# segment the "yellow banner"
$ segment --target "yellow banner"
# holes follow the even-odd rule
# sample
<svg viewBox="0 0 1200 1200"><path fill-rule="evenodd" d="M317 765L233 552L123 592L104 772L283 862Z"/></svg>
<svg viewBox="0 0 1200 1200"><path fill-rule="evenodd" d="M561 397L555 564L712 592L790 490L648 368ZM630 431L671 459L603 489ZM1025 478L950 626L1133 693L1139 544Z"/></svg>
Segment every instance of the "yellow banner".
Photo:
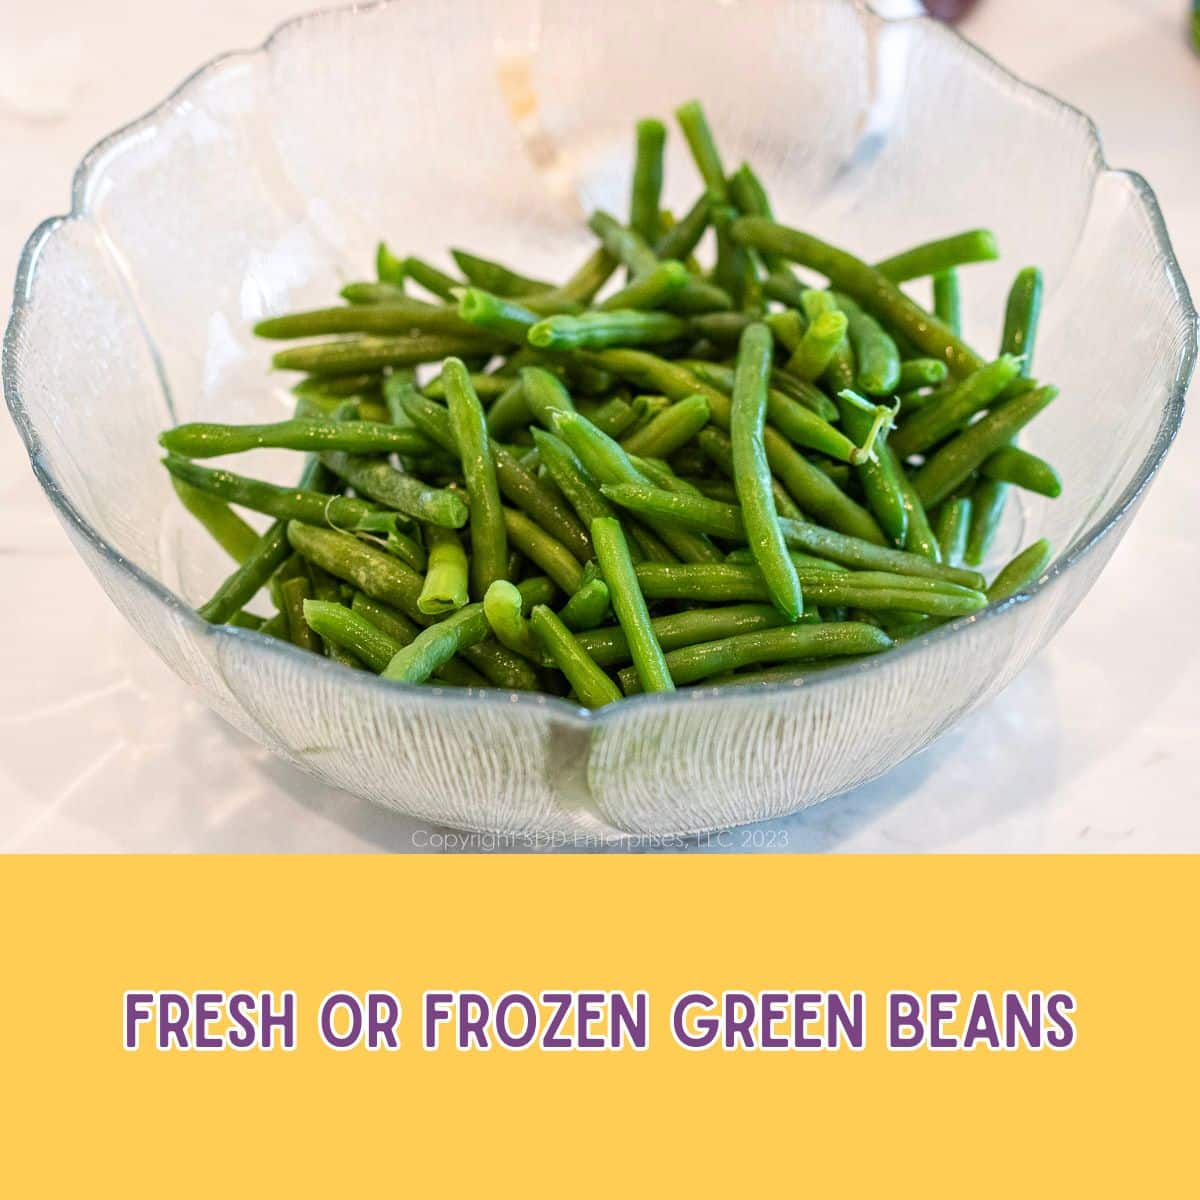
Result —
<svg viewBox="0 0 1200 1200"><path fill-rule="evenodd" d="M0 1196L364 1195L745 1195L758 1188L821 1189L816 1195L1182 1195L1194 1188L1197 958L1200 858L748 858L728 857L280 858L10 858L0 862L3 986L0 990Z"/></svg>

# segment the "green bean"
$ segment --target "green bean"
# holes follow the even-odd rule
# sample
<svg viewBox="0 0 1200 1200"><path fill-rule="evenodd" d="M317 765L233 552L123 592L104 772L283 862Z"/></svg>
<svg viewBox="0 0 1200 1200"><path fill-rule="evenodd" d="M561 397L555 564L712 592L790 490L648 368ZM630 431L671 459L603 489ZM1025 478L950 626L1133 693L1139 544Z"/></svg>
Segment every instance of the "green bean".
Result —
<svg viewBox="0 0 1200 1200"><path fill-rule="evenodd" d="M244 609L235 614L226 624L233 627L242 628L261 632L268 620Z"/></svg>
<svg viewBox="0 0 1200 1200"><path fill-rule="evenodd" d="M578 590L571 596L558 615L566 627L575 632L579 632L593 629L602 623L610 610L610 593L607 585L603 579L597 577L583 582Z"/></svg>
<svg viewBox="0 0 1200 1200"><path fill-rule="evenodd" d="M1009 562L996 576L987 592L988 603L999 603L1025 590L1044 573L1052 558L1052 546L1044 537L1030 545Z"/></svg>
<svg viewBox="0 0 1200 1200"><path fill-rule="evenodd" d="M742 518L750 547L768 585L773 603L794 622L804 610L801 588L781 532L771 490L771 476L763 443L768 389L767 383L772 355L772 338L768 328L761 323L749 327L740 342L731 411L731 439L733 450L734 483L742 510Z"/></svg>
<svg viewBox="0 0 1200 1200"><path fill-rule="evenodd" d="M465 277L473 286L505 298L518 298L553 290L553 284L524 276L496 262L476 256L460 249L452 249L450 253Z"/></svg>
<svg viewBox="0 0 1200 1200"><path fill-rule="evenodd" d="M714 204L711 209L711 221L717 240L717 259L712 274L713 281L733 299L734 308L759 309L763 308L761 291L752 257L747 250L731 238L729 230L732 222L737 216L737 210L728 205Z"/></svg>
<svg viewBox="0 0 1200 1200"><path fill-rule="evenodd" d="M320 647L317 637L306 621L304 613L304 605L310 596L310 581L304 576L296 576L287 580L282 586L282 601L281 610L287 618L289 638L292 643L302 649L319 653Z"/></svg>
<svg viewBox="0 0 1200 1200"><path fill-rule="evenodd" d="M926 509L915 487L914 482L889 443L885 441L878 449L879 460L884 463L899 487L901 498L907 513L907 528L903 545L905 550L925 557L938 564L941 559L940 546L929 521Z"/></svg>
<svg viewBox="0 0 1200 1200"><path fill-rule="evenodd" d="M308 625L328 644L333 644L350 653L378 674L402 646L365 618L338 602L308 599L303 602L303 616Z"/></svg>
<svg viewBox="0 0 1200 1200"><path fill-rule="evenodd" d="M420 683L456 654L484 642L491 633L482 601L468 605L422 631L413 641L398 652L382 673L383 678L409 683ZM536 690L536 675L528 662L496 643L496 661L503 664L503 671L487 675L491 681L510 690ZM525 604L547 603L553 592L553 585L546 579L537 576L518 585Z"/></svg>
<svg viewBox="0 0 1200 1200"><path fill-rule="evenodd" d="M947 379L948 369L943 361L927 358L917 358L902 362L897 389L900 393L926 387L933 387L942 383Z"/></svg>
<svg viewBox="0 0 1200 1200"><path fill-rule="evenodd" d="M476 287L463 290L458 303L458 313L469 326L523 345L530 330L538 324L539 316L528 308L514 300L504 298Z"/></svg>
<svg viewBox="0 0 1200 1200"><path fill-rule="evenodd" d="M504 507L502 512L507 538L515 548L555 582L566 594L571 595L581 586L583 567L568 548L549 535L524 514Z"/></svg>
<svg viewBox="0 0 1200 1200"><path fill-rule="evenodd" d="M575 407L568 391L561 381L549 371L539 367L526 367L521 369L519 379L524 392L527 407L532 417L547 429L552 428L552 414L561 411L574 412Z"/></svg>
<svg viewBox="0 0 1200 1200"><path fill-rule="evenodd" d="M585 313L579 316L557 315L539 321L527 330L528 343L540 349L561 350L580 348L596 348L614 345L638 345L674 341L686 334L689 328L683 320L668 313L628 309Z"/></svg>
<svg viewBox="0 0 1200 1200"><path fill-rule="evenodd" d="M438 361L450 356L490 355L504 347L504 340L473 333L468 335L434 334L390 338L362 336L292 347L274 354L272 361L275 368L297 370L319 375L338 375Z"/></svg>
<svg viewBox="0 0 1200 1200"><path fill-rule="evenodd" d="M445 301L453 302L455 298L455 290L463 286L461 282L418 258L409 255L404 261L403 265L406 278L411 279L429 292Z"/></svg>
<svg viewBox="0 0 1200 1200"><path fill-rule="evenodd" d="M591 556L591 541L585 530L560 504L554 494L522 467L514 456L493 442L491 447L499 486L502 495L554 537L565 544L581 560ZM453 451L456 445L448 414L440 405L415 393L404 399L405 410L422 431L440 446Z"/></svg>
<svg viewBox="0 0 1200 1200"><path fill-rule="evenodd" d="M690 610L651 619L651 629L664 652L686 646L786 624L786 618L771 604L756 604ZM631 660L628 640L620 627L611 626L578 634L580 643L601 667L627 665Z"/></svg>
<svg viewBox="0 0 1200 1200"><path fill-rule="evenodd" d="M594 250L580 267L563 285L551 292L543 295L543 299L557 298L564 301L589 304L611 276L617 265L616 259L602 246Z"/></svg>
<svg viewBox="0 0 1200 1200"><path fill-rule="evenodd" d="M641 687L648 692L671 691L674 687L662 650L655 636L636 571L644 568L635 568L630 558L627 543L619 521L612 518L600 518L592 523L591 531L601 572L610 592L610 600L620 626L625 635Z"/></svg>
<svg viewBox="0 0 1200 1200"><path fill-rule="evenodd" d="M828 572L845 573L848 569L838 564L801 552L790 551L789 556L795 567L810 570L819 570ZM731 551L725 558L726 563L745 565L756 565L753 553L747 546L741 546ZM921 581L922 587L925 581Z"/></svg>
<svg viewBox="0 0 1200 1200"><path fill-rule="evenodd" d="M997 406L984 417L941 447L916 473L913 482L917 494L927 507L937 503L958 487L988 458L1012 439L1019 430L1052 402L1059 392L1053 387L1046 387L1014 397Z"/></svg>
<svg viewBox="0 0 1200 1200"><path fill-rule="evenodd" d="M373 598L398 609L419 622L425 619L418 605L423 580L421 575L390 554L367 545L351 534L291 520L287 527L287 540L296 552L335 576L346 581Z"/></svg>
<svg viewBox="0 0 1200 1200"><path fill-rule="evenodd" d="M983 587L983 579L977 572L943 565L916 554L881 546L803 521L780 517L779 525L787 545L844 566L863 570L880 571L950 582L978 590ZM745 542L745 532L738 506L709 498L699 498L640 485L624 484L602 488L604 496L636 515L650 514L723 539Z"/></svg>
<svg viewBox="0 0 1200 1200"><path fill-rule="evenodd" d="M178 497L188 511L207 531L214 540L239 564L244 562L255 552L260 540L260 534L229 508L228 504L194 487L179 477L172 475L171 481Z"/></svg>
<svg viewBox="0 0 1200 1200"><path fill-rule="evenodd" d="M767 388L767 420L791 442L826 454L840 460L854 463L867 460L870 455L842 432L811 410L776 388ZM697 388L709 401L713 422L723 428L730 428L731 408L729 396L733 391L734 377L733 369L719 364L700 363L695 360L685 360L682 365L703 383L708 385L708 390ZM712 398L715 392L721 398L715 402Z"/></svg>
<svg viewBox="0 0 1200 1200"><path fill-rule="evenodd" d="M1027 377L1031 369L1043 296L1043 279L1041 271L1035 267L1028 267L1019 272L1010 291L1007 301L1001 348L1002 353L1022 357L1021 374Z"/></svg>
<svg viewBox="0 0 1200 1200"><path fill-rule="evenodd" d="M555 432L581 461L588 472L601 482L646 482L645 477L634 464L624 449L612 439L603 434L577 413L559 412L554 415ZM656 522L649 523L674 554L687 561L719 561L720 553L703 538L689 532L670 528L658 528Z"/></svg>
<svg viewBox="0 0 1200 1200"><path fill-rule="evenodd" d="M387 636L392 644L389 652L383 657L384 646L379 646L368 664L379 674L398 650L413 641L421 630L401 613L361 592L356 592L352 601L352 611ZM453 657L434 672L436 678L452 686L487 687L488 680L471 666ZM364 654L359 653L359 657L368 662Z"/></svg>
<svg viewBox="0 0 1200 1200"><path fill-rule="evenodd" d="M585 404L577 405L577 410L588 419L599 429L611 437L619 439L622 435L632 430L635 425L643 424L642 419L646 414L647 408L644 398L638 397L631 402L618 395L600 404Z"/></svg>
<svg viewBox="0 0 1200 1200"><path fill-rule="evenodd" d="M204 458L242 452L257 448L278 448L313 452L337 450L363 454L377 453L422 454L432 449L431 441L414 431L370 422L296 418L269 424L228 425L207 423L187 423L166 431L159 436L159 443L171 453L191 458Z"/></svg>
<svg viewBox="0 0 1200 1200"><path fill-rule="evenodd" d="M472 325L463 319L455 307L431 307L420 302L405 299L385 303L359 304L288 314L260 321L252 330L257 336L269 339L291 339L349 333L384 335L417 334L440 334L468 337L475 336Z"/></svg>
<svg viewBox="0 0 1200 1200"><path fill-rule="evenodd" d="M825 420L831 422L838 420L838 408L820 388L781 367L774 366L771 373L771 384L773 388L801 404Z"/></svg>
<svg viewBox="0 0 1200 1200"><path fill-rule="evenodd" d="M972 263L995 260L999 252L994 234L988 229L976 229L945 238L921 244L876 264L875 270L893 282L898 283L925 276L933 276L958 266Z"/></svg>
<svg viewBox="0 0 1200 1200"><path fill-rule="evenodd" d="M497 398L513 385L511 379L503 376L472 372L470 378L477 395L481 400ZM444 382L440 374L421 388L423 394L432 399L444 399L445 393Z"/></svg>
<svg viewBox="0 0 1200 1200"><path fill-rule="evenodd" d="M802 339L787 362L787 369L808 383L817 380L827 369L835 351L847 333L848 321L844 312L819 314L809 326Z"/></svg>
<svg viewBox="0 0 1200 1200"><path fill-rule="evenodd" d="M367 511L344 530L359 535L376 535L365 538L374 544L382 544L387 551L402 560L415 571L423 573L427 564L427 555L423 545L400 528L400 523L408 520L396 513L387 511ZM336 522L324 521L320 524L330 524L337 528Z"/></svg>
<svg viewBox="0 0 1200 1200"><path fill-rule="evenodd" d="M759 216L773 219L773 212L765 188L748 163L742 163L728 180L727 184L732 201L741 214L747 216ZM764 264L770 272L787 272L786 260L768 252L762 255Z"/></svg>
<svg viewBox="0 0 1200 1200"><path fill-rule="evenodd" d="M866 313L848 296L837 294L835 300L848 322L846 331L857 366L856 384L870 396L888 396L895 390L900 378L900 356L896 344L875 318Z"/></svg>
<svg viewBox="0 0 1200 1200"><path fill-rule="evenodd" d="M508 552L504 513L501 505L495 464L482 408L471 386L467 369L459 359L447 359L443 368L452 433L459 453L468 499L471 540L471 580L473 596L481 599L492 580L504 577Z"/></svg>
<svg viewBox="0 0 1200 1200"><path fill-rule="evenodd" d="M335 398L340 399L361 396L379 396L383 378L380 372L363 372L365 373L326 377L317 376L303 379L292 387L292 392L299 397L315 396L321 399Z"/></svg>
<svg viewBox="0 0 1200 1200"><path fill-rule="evenodd" d="M964 556L970 527L972 502L969 496L961 496L948 498L940 507L938 511L936 533L944 562L949 563L961 562Z"/></svg>
<svg viewBox="0 0 1200 1200"><path fill-rule="evenodd" d="M524 603L522 595L517 586L507 580L497 580L490 585L483 601L484 615L492 632L503 645L513 652L533 662L541 662L544 656L530 624L523 611Z"/></svg>
<svg viewBox="0 0 1200 1200"><path fill-rule="evenodd" d="M976 486L972 494L972 519L963 561L972 566L979 566L986 558L1002 517L1009 487L1007 483L984 478Z"/></svg>
<svg viewBox="0 0 1200 1200"><path fill-rule="evenodd" d="M1056 469L1049 463L1037 456L1013 446L1005 446L995 452L982 463L981 472L985 478L1008 483L1050 498L1057 498L1062 493L1062 481Z"/></svg>
<svg viewBox="0 0 1200 1200"><path fill-rule="evenodd" d="M300 520L312 524L327 524L334 527L351 527L365 515L376 511L375 505L362 500L301 489L283 487L248 478L226 471L202 467L185 459L169 456L162 461L172 476L209 495L217 497L225 502L267 514L281 520Z"/></svg>
<svg viewBox="0 0 1200 1200"><path fill-rule="evenodd" d="M801 307L801 298L806 286L789 269L771 271L763 282L764 292L767 298L796 309ZM760 251L764 256L771 251Z"/></svg>
<svg viewBox="0 0 1200 1200"><path fill-rule="evenodd" d="M646 424L627 436L621 443L627 453L647 457L667 458L692 440L709 421L711 412L707 399L701 394L694 394L672 404Z"/></svg>
<svg viewBox="0 0 1200 1200"><path fill-rule="evenodd" d="M940 320L957 336L961 336L962 325L961 312L961 300L959 278L956 270L951 268L934 274L933 281L934 314Z"/></svg>
<svg viewBox="0 0 1200 1200"><path fill-rule="evenodd" d="M719 346L735 346L747 326L760 318L757 311L743 311L733 312L729 311L701 314L688 318L687 331L691 337L712 343Z"/></svg>
<svg viewBox="0 0 1200 1200"><path fill-rule="evenodd" d="M677 685L687 685L718 674L761 663L848 657L879 652L891 647L892 641L884 631L873 625L855 622L792 626L737 635L730 638L702 643L669 652L665 657L670 674ZM636 674L627 668L618 674L625 694L635 694L639 689Z"/></svg>
<svg viewBox="0 0 1200 1200"><path fill-rule="evenodd" d="M974 415L992 404L1000 394L1019 374L1020 360L1008 354L1003 356L974 372L938 401L925 405L902 425L891 439L892 447L901 458L926 451L967 424Z"/></svg>
<svg viewBox="0 0 1200 1200"><path fill-rule="evenodd" d="M663 157L667 130L661 121L652 118L640 120L636 123L636 152L632 181L629 225L651 245L658 235L660 200L663 181Z"/></svg>
<svg viewBox="0 0 1200 1200"><path fill-rule="evenodd" d="M514 380L506 377L507 387L491 406L486 417L489 432L493 438L504 437L530 421L531 415L525 390L519 374Z"/></svg>
<svg viewBox="0 0 1200 1200"><path fill-rule="evenodd" d="M468 559L458 535L452 530L430 525L427 530L428 566L417 607L426 615L439 616L464 607L468 602Z"/></svg>
<svg viewBox="0 0 1200 1200"><path fill-rule="evenodd" d="M590 657L567 626L545 604L533 607L530 620L533 630L545 650L570 683L580 703L590 709L597 709L621 699L621 692L602 670Z"/></svg>
<svg viewBox="0 0 1200 1200"><path fill-rule="evenodd" d="M789 354L793 354L799 349L808 326L807 320L795 309L789 307L781 311L768 314L764 319L781 348Z"/></svg>
<svg viewBox="0 0 1200 1200"><path fill-rule="evenodd" d="M588 529L593 520L601 516L613 516L614 512L588 474L567 445L557 437L539 429L533 429L533 437L546 472Z"/></svg>
<svg viewBox="0 0 1200 1200"><path fill-rule="evenodd" d="M942 323L923 310L884 275L860 259L809 235L759 217L743 217L734 222L732 234L750 248L773 251L824 274L835 288L849 295L874 316L905 336L926 355L943 359L955 375L962 377L984 365L980 357Z"/></svg>
<svg viewBox="0 0 1200 1200"><path fill-rule="evenodd" d="M403 260L395 256L383 240L377 244L375 264L377 277L381 283L386 283L402 288L404 283L406 274Z"/></svg>
<svg viewBox="0 0 1200 1200"><path fill-rule="evenodd" d="M895 582L891 587L860 580L860 572L837 573L822 569L797 567L797 573L808 600L819 605L846 605L870 611L909 611L947 617L971 615L987 603L983 594L967 589L931 592L918 586L931 581L892 575ZM760 602L770 600L770 593L758 566L725 563L668 565L645 563L636 568L637 579L646 600L689 600L707 603Z"/></svg>
<svg viewBox="0 0 1200 1200"><path fill-rule="evenodd" d="M603 312L629 310L655 310L690 282L691 276L683 264L675 260L664 260L607 298L596 307Z"/></svg>
<svg viewBox="0 0 1200 1200"><path fill-rule="evenodd" d="M675 110L676 117L710 197L724 204L728 203L729 195L725 172L709 126L698 100L692 99Z"/></svg>
<svg viewBox="0 0 1200 1200"><path fill-rule="evenodd" d="M428 308L436 306L409 296L403 286L383 281L354 281L343 286L338 294L352 305L371 305L397 303L404 305L421 306Z"/></svg>
<svg viewBox="0 0 1200 1200"><path fill-rule="evenodd" d="M450 489L432 487L415 477L396 470L383 460L328 451L320 459L326 466L361 495L432 525L456 530L467 524L468 508L460 493Z"/></svg>
<svg viewBox="0 0 1200 1200"><path fill-rule="evenodd" d="M654 245L654 252L661 259L677 259L683 262L700 243L708 226L709 214L708 193L704 192L681 218L661 235Z"/></svg>

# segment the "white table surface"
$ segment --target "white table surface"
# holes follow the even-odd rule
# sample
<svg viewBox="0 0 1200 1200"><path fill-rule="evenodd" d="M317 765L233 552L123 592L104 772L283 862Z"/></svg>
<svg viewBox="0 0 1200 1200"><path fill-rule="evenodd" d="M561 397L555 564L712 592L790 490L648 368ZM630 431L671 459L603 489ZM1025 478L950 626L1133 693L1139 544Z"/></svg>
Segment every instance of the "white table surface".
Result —
<svg viewBox="0 0 1200 1200"><path fill-rule="evenodd" d="M1052 644L1007 691L929 749L875 783L763 829L773 849L864 851L1200 851L1200 640L1179 634L1200 611L1200 424L1187 421L1171 456L1109 569ZM0 420L0 851L350 851L439 849L445 832L405 820L316 782L274 759L209 713L130 631L75 555L39 492L10 423ZM220 50L254 45L304 0L108 0L43 0L0 8L0 158L6 185L0 195L0 279L12 280L22 241L43 216L65 209L73 165L97 138L153 105L191 69ZM982 0L964 31L1022 76L1078 105L1097 119L1111 164L1139 169L1156 189L1186 275L1200 287L1200 59L1185 46L1183 0ZM1172 589L1174 621L1143 625L1139 603L1151 578Z"/></svg>

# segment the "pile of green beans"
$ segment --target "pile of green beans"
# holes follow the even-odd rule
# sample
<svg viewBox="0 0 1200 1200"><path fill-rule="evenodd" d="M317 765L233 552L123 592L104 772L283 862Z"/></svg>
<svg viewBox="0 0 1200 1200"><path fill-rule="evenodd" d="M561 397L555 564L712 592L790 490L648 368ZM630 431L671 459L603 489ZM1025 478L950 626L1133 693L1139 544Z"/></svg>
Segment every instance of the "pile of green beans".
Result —
<svg viewBox="0 0 1200 1200"><path fill-rule="evenodd" d="M274 368L300 372L295 412L269 424L184 424L161 434L165 465L179 500L237 565L198 614L250 638L271 637L400 684L547 692L594 710L636 693L766 682L874 654L1027 590L1050 566L1052 547L1038 540L985 578L1007 502L1019 491L1041 504L1062 494L1063 479L1016 438L1058 393L1031 373L1043 292L1041 271L1025 267L1010 290L996 356L980 355L963 337L962 306L968 267L999 256L992 232L977 228L910 247L873 263L778 221L763 184L747 163L729 172L700 103L690 100L674 114L696 168L700 196L676 219L662 202L667 125L653 118L637 122L627 213L592 212L590 253L563 282L456 247L450 270L378 245L374 278L348 282L337 305L271 316L254 327L260 337L300 342L275 354ZM294 485L199 461L263 450L301 452ZM711 269L697 262L707 239L716 247ZM253 611L259 595L278 610L273 617Z"/></svg>

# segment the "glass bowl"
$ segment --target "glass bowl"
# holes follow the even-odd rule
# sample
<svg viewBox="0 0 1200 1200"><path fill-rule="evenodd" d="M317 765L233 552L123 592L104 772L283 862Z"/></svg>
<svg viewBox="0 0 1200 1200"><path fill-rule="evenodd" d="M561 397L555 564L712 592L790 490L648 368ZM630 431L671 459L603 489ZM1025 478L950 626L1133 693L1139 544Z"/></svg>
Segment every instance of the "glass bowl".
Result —
<svg viewBox="0 0 1200 1200"><path fill-rule="evenodd" d="M1093 124L1079 112L1019 81L945 27L923 18L890 20L843 0L660 0L652 5L554 0L471 0L448 9L432 0L303 16L281 28L259 50L225 56L200 70L153 112L103 141L78 168L70 215L45 221L24 249L4 351L4 389L36 474L75 545L112 600L157 652L228 721L289 761L340 787L414 816L463 828L501 832L684 834L782 815L856 786L901 762L1007 684L1073 611L1111 555L1178 428L1195 353L1195 316L1151 191L1138 176L1106 167ZM634 698L592 715L552 697L390 685L242 629L206 626L192 611L229 568L175 502L154 439L176 420L274 420L290 410L289 379L267 375L268 350L248 330L263 315L326 303L345 279L367 274L377 238L422 255L460 244L561 278L591 247L582 219L588 207L624 208L635 118L667 113L689 96L702 98L729 162L752 161L766 181L780 217L873 258L967 226L991 226L1004 260L964 271L966 335L986 353L997 344L1006 288L1019 266L1040 264L1049 285L1036 371L1063 395L1029 430L1026 445L1056 462L1066 482L1062 499L1011 504L996 559L1043 534L1060 550L1049 571L1022 595L872 660L815 674L805 682ZM682 211L699 185L678 135L669 143L666 202ZM265 451L253 467L283 480L296 467Z"/></svg>

